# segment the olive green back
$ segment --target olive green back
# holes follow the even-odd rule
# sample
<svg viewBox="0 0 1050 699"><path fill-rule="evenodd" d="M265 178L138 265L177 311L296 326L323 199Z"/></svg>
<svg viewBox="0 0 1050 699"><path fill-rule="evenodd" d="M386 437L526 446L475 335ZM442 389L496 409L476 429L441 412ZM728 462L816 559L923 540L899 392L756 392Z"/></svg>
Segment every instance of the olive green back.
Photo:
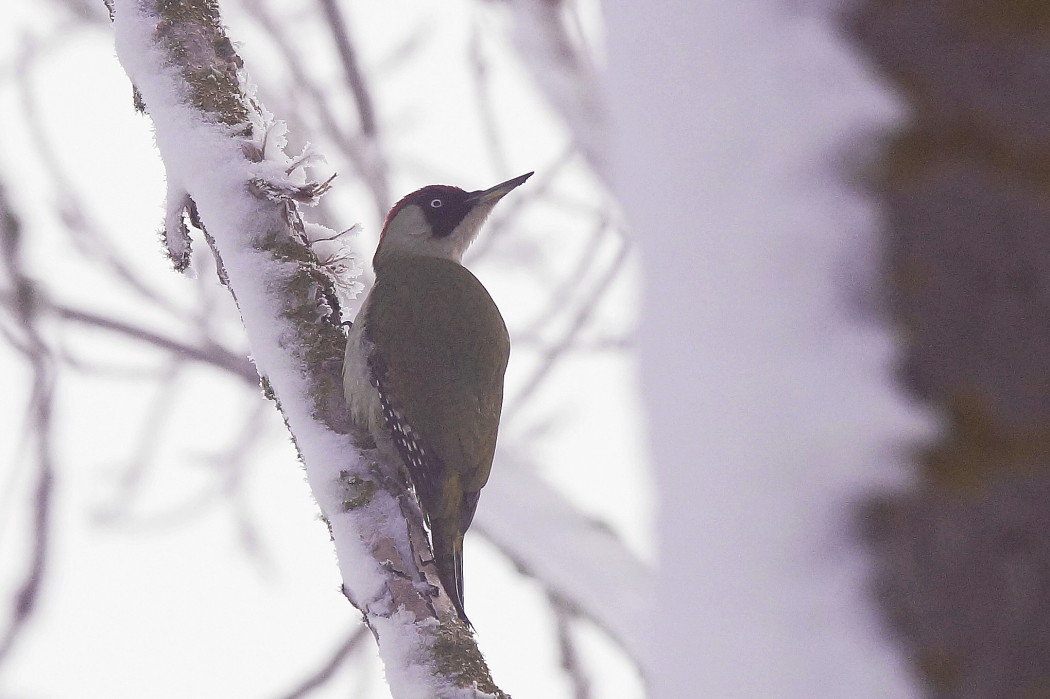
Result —
<svg viewBox="0 0 1050 699"><path fill-rule="evenodd" d="M437 453L446 468L457 473L463 492L478 491L487 481L493 457L502 404L504 375L509 357L509 338L504 321L490 295L473 274L459 264L446 259L401 254L395 258L378 261L376 284L371 293L365 319L368 336L382 356L385 371L384 386L391 402L423 440L424 445Z"/></svg>

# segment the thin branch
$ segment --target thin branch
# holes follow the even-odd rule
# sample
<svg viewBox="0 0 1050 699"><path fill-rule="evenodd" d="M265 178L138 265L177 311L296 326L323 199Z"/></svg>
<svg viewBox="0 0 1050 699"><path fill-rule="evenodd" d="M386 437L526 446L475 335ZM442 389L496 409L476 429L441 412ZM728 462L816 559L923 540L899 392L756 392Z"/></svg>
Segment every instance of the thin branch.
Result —
<svg viewBox="0 0 1050 699"><path fill-rule="evenodd" d="M21 321L26 346L23 355L33 372L32 396L27 409L27 422L36 438L37 466L37 479L31 503L33 538L30 563L23 580L14 595L13 612L8 628L0 641L0 664L14 647L37 607L50 552L51 510L55 476L55 465L52 450L52 417L54 394L54 371L52 357L38 327L38 316L34 302L35 293L34 284L22 271L20 225L6 198L4 190L0 186L0 261L19 302L11 309Z"/></svg>
<svg viewBox="0 0 1050 699"><path fill-rule="evenodd" d="M603 215L596 224L581 254L577 255L577 264L549 294L549 303L522 331L514 333L516 340L526 337L538 336L542 329L559 316L559 312L569 307L567 301L580 285L580 280L584 279L588 270L594 263L609 222Z"/></svg>
<svg viewBox="0 0 1050 699"><path fill-rule="evenodd" d="M158 389L150 407L142 421L143 426L138 436L138 443L130 462L119 478L118 486L110 499L110 504L101 506L96 514L96 519L107 521L115 520L120 512L128 511L132 508L146 472L161 444L161 434L169 415L177 402L172 394L177 385L176 380L181 371L182 363L176 355L165 369L158 382Z"/></svg>
<svg viewBox="0 0 1050 699"><path fill-rule="evenodd" d="M605 272L581 303L569 326L560 338L541 353L540 362L534 371L525 381L522 388L512 400L508 401L504 410L508 414L519 410L536 392L555 365L557 359L569 349L591 318L598 299L602 297L622 270L629 248L626 242L621 242L616 257L608 266Z"/></svg>
<svg viewBox="0 0 1050 699"><path fill-rule="evenodd" d="M534 578L548 593L562 600L580 616L592 622L622 648L627 656L640 665L643 656L644 628L647 616L646 597L652 574L650 567L631 552L608 527L584 515L562 495L536 475L532 468L508 453L498 451L494 468L501 474L486 485L485 506L479 509L471 530L483 535L523 574ZM553 541L559 542L557 547L548 544Z"/></svg>
<svg viewBox="0 0 1050 699"><path fill-rule="evenodd" d="M485 233L468 250L465 258L467 261L481 259L493 249L496 243L510 228L509 224L517 219L525 208L540 200L547 200L557 176L572 160L575 150L569 147L551 164L541 169L530 179L529 187L499 208L486 224Z"/></svg>
<svg viewBox="0 0 1050 699"><path fill-rule="evenodd" d="M518 53L549 102L561 116L572 133L576 144L596 174L602 177L606 176L603 157L605 150L602 107L598 89L598 73L585 47L577 45L567 24L565 0L516 0L509 4L513 15L513 37L518 47Z"/></svg>
<svg viewBox="0 0 1050 699"><path fill-rule="evenodd" d="M508 173L508 163L500 137L492 96L489 87L489 66L484 53L481 40L481 29L476 22L472 24L468 47L469 62L478 107L490 156L492 158L494 171L498 173Z"/></svg>
<svg viewBox="0 0 1050 699"><path fill-rule="evenodd" d="M137 493L156 450L162 446L161 436L171 409L177 402L172 394L177 386L176 378L182 368L183 360L175 356L159 381L160 386L143 424L136 451L120 478L108 505L102 505L95 513L96 520L110 525L132 523L137 530L167 527L181 523L224 498L233 503L238 530L245 550L252 559L262 564L268 564L260 543L260 538L246 510L242 482L260 435L268 406L262 401L253 401L251 411L245 416L239 433L227 448L201 458L218 474L214 481L182 502L162 511L143 516L132 514Z"/></svg>
<svg viewBox="0 0 1050 699"><path fill-rule="evenodd" d="M342 126L342 120L333 113L328 98L312 79L299 54L284 36L279 24L262 0L244 0L251 13L252 18L265 30L281 54L286 66L293 76L301 91L296 102L300 102L303 91L310 98L312 110L300 110L304 115L307 111L318 119L323 130L330 135L333 144L342 150L347 159L356 167L363 183L370 189L378 220L383 219L391 202L386 181L386 175L377 158L369 155L368 150L371 146L362 144Z"/></svg>
<svg viewBox="0 0 1050 699"><path fill-rule="evenodd" d="M104 26L107 17L107 13L103 9L98 3L91 0L58 0L59 4L64 6L76 19L78 25L82 26L84 25L100 27Z"/></svg>
<svg viewBox="0 0 1050 699"><path fill-rule="evenodd" d="M550 595L551 606L555 616L556 632L562 668L569 679L575 699L591 699L592 694L587 673L582 663L572 631L571 625L574 614L572 608L562 599L556 595Z"/></svg>
<svg viewBox="0 0 1050 699"><path fill-rule="evenodd" d="M410 507L411 499L399 465L367 436L367 429L353 423L343 392L342 367L345 338L340 323L334 284L305 243L305 225L295 199L283 193L296 184L281 178L290 159L278 143L262 147L272 119L256 98L214 2L171 3L160 0L113 0L117 55L139 93L156 129L158 147L171 176L193 203L240 311L254 359L300 453L313 494L330 529L342 577L344 594L362 613L379 646L393 696L476 697L479 691L503 698L468 628L456 615L436 573L421 516ZM206 143L188 158L185 149Z"/></svg>
<svg viewBox="0 0 1050 699"><path fill-rule="evenodd" d="M377 123L370 93L366 86L364 77L359 67L356 52L349 37L345 19L335 0L319 0L333 36L348 84L357 105L362 133L370 139L376 140L378 132Z"/></svg>
<svg viewBox="0 0 1050 699"><path fill-rule="evenodd" d="M245 474L249 472L254 450L259 442L259 436L263 422L268 412L269 407L264 401L256 401L250 413L246 418L238 436L224 453L215 456L211 460L217 467L223 469L222 491L225 496L234 503L237 516L238 533L245 551L260 567L269 566L270 562L265 554L258 531L247 511L246 494L243 486Z"/></svg>
<svg viewBox="0 0 1050 699"><path fill-rule="evenodd" d="M51 313L62 319L89 326L106 330L148 344L190 360L209 365L229 373L252 385L259 385L259 375L252 363L245 357L229 351L217 345L210 343L204 347L189 345L157 334L142 328L88 311L57 304L45 304L40 307L42 311ZM0 292L0 305L9 307L12 302L11 296Z"/></svg>
<svg viewBox="0 0 1050 699"><path fill-rule="evenodd" d="M243 477L248 467L261 430L260 424L268 408L263 401L254 402L251 411L246 417L238 435L226 449L197 458L221 475L184 500L161 511L155 511L147 515L129 514L134 486L145 462L138 460L147 456L141 452L133 462L135 469L122 482L124 488L112 498L115 504L96 513L96 518L107 524L133 524L137 532L147 528L162 529L182 523L224 499L234 502L237 515L238 530L245 548L252 559L262 563L268 563L262 553L258 537L241 501ZM162 392L157 396L161 411L165 409L165 404L173 402L169 394ZM158 435L153 431L147 431L143 440L147 445L157 441ZM161 425L162 418L156 414L151 416L152 424Z"/></svg>
<svg viewBox="0 0 1050 699"><path fill-rule="evenodd" d="M320 668L302 682L294 689L285 694L281 695L280 699L301 699L329 682L348 657L358 648L367 636L366 627L361 626L355 629Z"/></svg>
<svg viewBox="0 0 1050 699"><path fill-rule="evenodd" d="M99 260L104 268L111 272L113 278L124 283L131 290L177 317L181 315L178 307L153 290L125 261L90 213L90 208L84 202L74 178L68 175L44 128L47 122L38 104L37 94L30 81L33 74L34 62L39 53L37 39L26 39L18 57L16 74L19 94L31 140L37 151L37 161L45 170L56 191L62 194L54 206L69 235L70 243L86 258Z"/></svg>

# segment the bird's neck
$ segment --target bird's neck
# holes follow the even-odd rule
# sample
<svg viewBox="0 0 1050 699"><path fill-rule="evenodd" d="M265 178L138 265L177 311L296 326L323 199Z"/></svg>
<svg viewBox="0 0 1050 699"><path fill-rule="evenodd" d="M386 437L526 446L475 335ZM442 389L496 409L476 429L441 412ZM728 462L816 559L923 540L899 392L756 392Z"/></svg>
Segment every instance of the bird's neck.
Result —
<svg viewBox="0 0 1050 699"><path fill-rule="evenodd" d="M378 248L373 259L373 268L378 279L384 269L402 264L425 263L428 259L462 266L461 255L450 254L444 255L424 254L402 249L391 249L386 247L381 243Z"/></svg>

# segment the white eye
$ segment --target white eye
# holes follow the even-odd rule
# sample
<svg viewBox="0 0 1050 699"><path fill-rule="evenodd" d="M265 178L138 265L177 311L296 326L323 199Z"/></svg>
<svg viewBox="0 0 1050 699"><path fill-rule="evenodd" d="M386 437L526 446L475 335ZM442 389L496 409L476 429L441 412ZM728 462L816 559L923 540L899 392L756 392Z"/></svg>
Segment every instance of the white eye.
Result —
<svg viewBox="0 0 1050 699"><path fill-rule="evenodd" d="M441 199L434 199L430 202L430 206L433 208L439 208L444 205Z"/></svg>

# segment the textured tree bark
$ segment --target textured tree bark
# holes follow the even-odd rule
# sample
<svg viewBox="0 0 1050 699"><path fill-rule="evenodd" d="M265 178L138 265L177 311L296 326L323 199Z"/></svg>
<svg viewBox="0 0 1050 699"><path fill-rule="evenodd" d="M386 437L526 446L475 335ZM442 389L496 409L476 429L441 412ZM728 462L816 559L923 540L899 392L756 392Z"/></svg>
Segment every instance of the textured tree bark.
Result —
<svg viewBox="0 0 1050 699"><path fill-rule="evenodd" d="M281 411L307 471L308 479L335 543L347 598L359 609L378 643L392 694L398 698L506 696L495 684L469 630L455 616L437 580L421 517L397 465L378 461L373 445L350 422L342 392L341 367L345 342L333 283L307 245L299 203L317 201L328 185L306 180L297 163L284 154L270 114L256 101L240 60L226 34L215 0L115 0L111 5L118 55L135 87L136 101L153 119L158 145L168 173L169 197L165 239L175 268L184 270L190 255L187 220L200 229L219 261L220 277L237 301L264 389Z"/></svg>
<svg viewBox="0 0 1050 699"><path fill-rule="evenodd" d="M1050 247L1050 80L1045 69L1050 57L1050 6L1045 3L879 2L868 0L853 10L848 25L853 38L909 101L910 121L890 136L876 166L874 185L886 218L886 291L907 345L902 378L913 392L943 413L947 424L941 438L918 453L919 485L911 491L882 498L867 509L866 526L879 562L876 575L883 610L932 693L938 697L1046 696L1050 690L1050 542L1045 535L1050 523L1050 336Z"/></svg>

